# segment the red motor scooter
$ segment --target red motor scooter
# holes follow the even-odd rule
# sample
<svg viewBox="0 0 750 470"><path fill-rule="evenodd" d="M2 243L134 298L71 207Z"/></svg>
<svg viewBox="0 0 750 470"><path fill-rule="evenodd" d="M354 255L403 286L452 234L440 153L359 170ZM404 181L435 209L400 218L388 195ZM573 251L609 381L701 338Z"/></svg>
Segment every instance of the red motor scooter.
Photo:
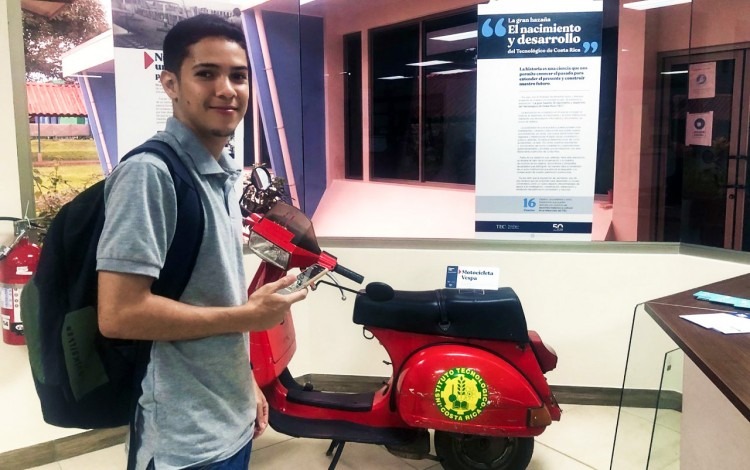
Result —
<svg viewBox="0 0 750 470"><path fill-rule="evenodd" d="M371 283L362 292L335 285L356 295L353 320L380 341L391 359L393 375L377 389L364 393L342 393L317 389L313 383L298 384L287 367L296 349L294 325L291 315L272 330L251 334L250 345L255 378L267 397L270 410L269 424L277 431L292 436L333 440L327 454L334 455L329 469L335 468L346 441L384 445L394 454L410 458L431 458L429 429L433 429L436 455L446 469L525 469L531 459L535 436L540 435L552 421L560 420L561 411L543 374L555 368L558 356L532 331L528 331L520 301L511 288L488 290L440 289L428 291L395 291L384 283ZM320 279L331 272L360 284L364 277L342 266L334 256L319 249L311 220L303 213L287 203L277 202L262 216L250 216L249 246L262 260L248 293L298 267L302 271L290 290L329 283ZM255 169L251 182L271 181L266 169Z"/></svg>

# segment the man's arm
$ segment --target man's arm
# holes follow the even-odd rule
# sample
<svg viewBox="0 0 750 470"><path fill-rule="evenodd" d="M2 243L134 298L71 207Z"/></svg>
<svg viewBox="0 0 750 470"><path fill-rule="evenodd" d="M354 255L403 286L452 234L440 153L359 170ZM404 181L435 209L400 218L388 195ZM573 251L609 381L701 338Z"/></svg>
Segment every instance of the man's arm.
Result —
<svg viewBox="0 0 750 470"><path fill-rule="evenodd" d="M113 338L170 341L194 339L228 333L266 330L282 322L292 305L306 297L307 289L288 295L279 295L276 291L293 283L297 277L290 275L263 286L253 293L244 305L232 307L202 307L190 305L151 293L152 277L104 271L98 273L98 310L99 328L104 336Z"/></svg>

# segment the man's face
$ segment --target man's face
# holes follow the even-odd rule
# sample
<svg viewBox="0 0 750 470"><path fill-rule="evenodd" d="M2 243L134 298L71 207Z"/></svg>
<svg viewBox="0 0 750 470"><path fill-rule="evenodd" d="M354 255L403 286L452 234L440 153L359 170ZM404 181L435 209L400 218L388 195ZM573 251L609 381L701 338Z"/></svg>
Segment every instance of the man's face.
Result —
<svg viewBox="0 0 750 470"><path fill-rule="evenodd" d="M162 74L162 84L168 96L172 99L175 117L192 130L209 150L221 149L244 116L247 108L249 93L248 67L245 50L238 44L223 37L207 37L190 46L187 55L180 68L178 76L168 71Z"/></svg>

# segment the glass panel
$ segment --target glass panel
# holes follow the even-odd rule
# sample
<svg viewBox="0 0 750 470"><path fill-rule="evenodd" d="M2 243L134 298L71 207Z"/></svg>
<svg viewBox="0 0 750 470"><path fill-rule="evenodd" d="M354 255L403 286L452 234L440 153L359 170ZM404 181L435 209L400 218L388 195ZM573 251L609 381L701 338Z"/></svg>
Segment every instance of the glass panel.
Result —
<svg viewBox="0 0 750 470"><path fill-rule="evenodd" d="M344 136L345 142L345 178L362 179L363 175L362 120L362 42L361 33L353 33L344 37L344 68L343 72L344 82L344 112L345 132Z"/></svg>
<svg viewBox="0 0 750 470"><path fill-rule="evenodd" d="M648 469L679 468L680 452L680 433L682 402L682 390L684 354L681 349L674 349L664 354L663 372L654 422L651 445L649 452Z"/></svg>
<svg viewBox="0 0 750 470"><path fill-rule="evenodd" d="M437 61L435 66L425 67L425 78L423 95L424 126L423 130L424 166L424 181L430 181L469 184L474 184L475 177L476 117L476 68L477 38L475 33L477 29L477 14L475 10L467 13L424 22L424 61Z"/></svg>
<svg viewBox="0 0 750 470"><path fill-rule="evenodd" d="M417 24L376 31L371 34L372 100L372 117L370 142L372 173L375 178L392 178L415 180L419 178L419 83L420 66L410 65L419 63L419 26Z"/></svg>
<svg viewBox="0 0 750 470"><path fill-rule="evenodd" d="M674 402L674 394L661 394L662 389L681 392L681 388L675 384L682 383L674 380L673 359L669 362L670 368L668 376L664 374L665 354L676 349L676 345L654 321L640 305L634 313L624 379L622 389L611 462L611 470L627 470L637 468L647 468L652 450L652 441L660 446L660 453L669 452L662 447L666 442L662 439L661 429L658 441L653 440L655 422L659 421L657 410Z"/></svg>
<svg viewBox="0 0 750 470"><path fill-rule="evenodd" d="M597 132L597 156L593 218L594 240L683 242L738 249L750 249L750 223L745 215L748 148L750 144L750 73L746 58L750 45L750 2L739 0L694 0L682 4L636 9L630 8L636 0L604 0L600 92L598 123L591 123L590 132ZM314 58L325 65L325 137L319 137L311 128L305 137L325 140L325 182L294 181L298 186L327 187L336 179L382 180L473 185L476 178L476 106L478 99L476 85L476 6L486 1L402 2L379 0L367 2L316 0L303 3L301 17L324 19L323 54ZM711 113L709 142L690 142L688 117ZM711 64L716 66L704 82L691 82L690 65ZM262 8L283 11L297 8L295 0L270 0ZM463 198L445 198L456 204L449 209L456 212L475 210ZM408 185L409 200L419 202L421 186ZM389 211L398 220L408 219L407 209ZM430 190L451 191L457 188L432 184ZM304 171L321 168L320 160L313 162ZM277 144L269 139L271 154L278 153Z"/></svg>
<svg viewBox="0 0 750 470"><path fill-rule="evenodd" d="M692 64L698 67L708 65L715 68L715 96L708 98L691 98L689 66L687 62L673 63L669 66L670 78L668 82L669 118L667 154L667 165L664 240L720 247L724 246L725 236L726 192L729 149L731 139L735 61L731 59ZM696 125L712 126L712 135L707 137L706 142L697 143L691 136Z"/></svg>

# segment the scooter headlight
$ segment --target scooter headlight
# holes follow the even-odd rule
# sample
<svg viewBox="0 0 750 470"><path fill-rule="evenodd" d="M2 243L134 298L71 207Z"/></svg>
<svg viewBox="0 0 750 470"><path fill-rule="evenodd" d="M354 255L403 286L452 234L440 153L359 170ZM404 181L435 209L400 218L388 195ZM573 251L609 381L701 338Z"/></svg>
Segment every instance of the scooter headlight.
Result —
<svg viewBox="0 0 750 470"><path fill-rule="evenodd" d="M282 269L286 270L288 267L290 257L290 253L289 253L271 242L255 232L251 232L249 239L249 247L255 254L263 260L272 264Z"/></svg>

